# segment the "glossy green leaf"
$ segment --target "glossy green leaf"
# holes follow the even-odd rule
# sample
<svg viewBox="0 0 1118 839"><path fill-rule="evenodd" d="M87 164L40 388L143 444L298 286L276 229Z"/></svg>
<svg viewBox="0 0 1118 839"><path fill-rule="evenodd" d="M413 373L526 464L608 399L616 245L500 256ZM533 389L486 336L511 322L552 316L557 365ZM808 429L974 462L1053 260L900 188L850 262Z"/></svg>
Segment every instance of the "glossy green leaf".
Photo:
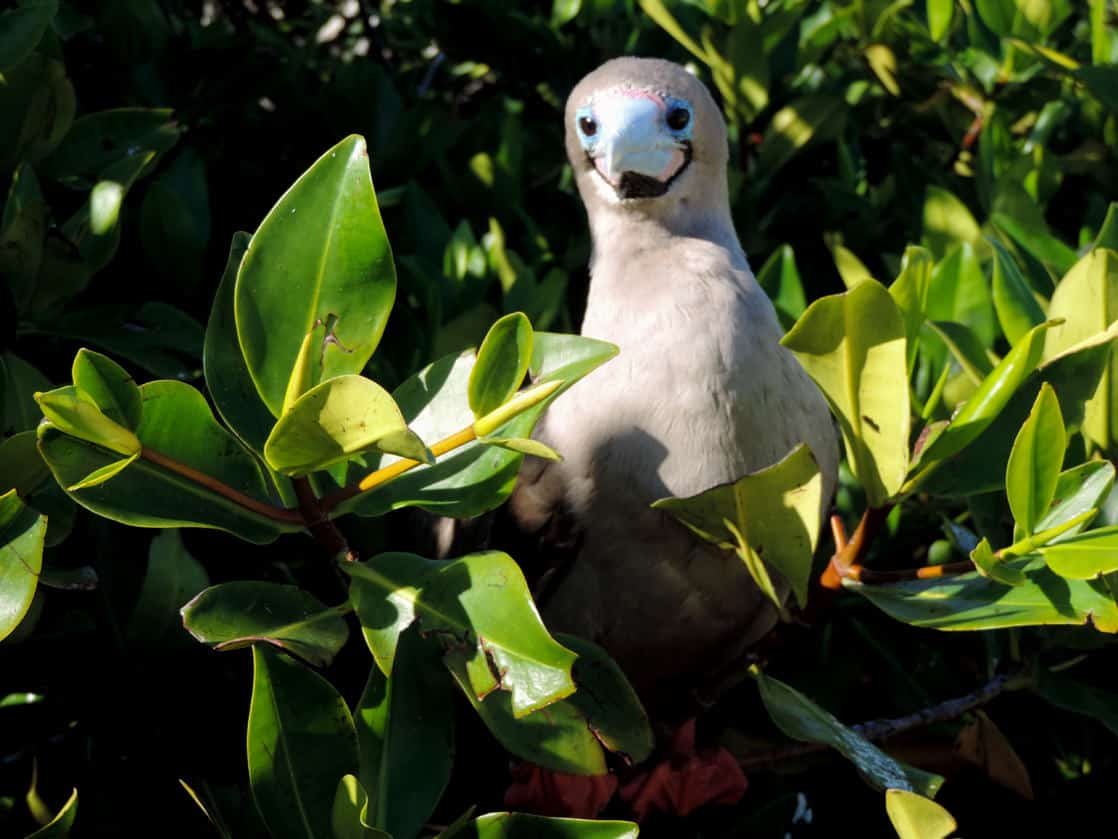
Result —
<svg viewBox="0 0 1118 839"><path fill-rule="evenodd" d="M483 698L477 697L462 659L447 660L448 667L465 696L498 742L510 753L544 768L559 772L584 775L604 775L608 769L602 746L587 723L586 717L568 700L558 701L540 710L518 717L514 714L510 694L496 689Z"/></svg>
<svg viewBox="0 0 1118 839"><path fill-rule="evenodd" d="M14 172L0 219L0 275L5 278L17 310L24 313L31 302L41 265L49 212L49 207L44 199L34 170L29 163L23 161Z"/></svg>
<svg viewBox="0 0 1118 839"><path fill-rule="evenodd" d="M1036 527L1038 533L1058 526L1090 510L1099 508L1113 487L1115 478L1115 467L1107 461L1091 461L1060 473L1051 505ZM1059 537L1057 541L1067 539L1079 532L1084 527L1080 524Z"/></svg>
<svg viewBox="0 0 1118 839"><path fill-rule="evenodd" d="M786 329L790 328L806 308L806 298L792 248L787 245L781 245L766 261L757 274L757 281L773 302L782 326Z"/></svg>
<svg viewBox="0 0 1118 839"><path fill-rule="evenodd" d="M4 76L34 51L58 10L58 0L20 0L13 8L9 8L0 15L0 83L4 83Z"/></svg>
<svg viewBox="0 0 1118 839"><path fill-rule="evenodd" d="M957 824L953 816L943 807L931 799L911 791L899 789L888 789L886 793L886 812L900 839L945 839L956 830Z"/></svg>
<svg viewBox="0 0 1118 839"><path fill-rule="evenodd" d="M348 639L348 628L339 608L326 606L313 596L296 586L249 580L224 583L205 589L181 608L183 625L195 639L220 651L238 649L255 643L268 643L299 657L316 666L326 667Z"/></svg>
<svg viewBox="0 0 1118 839"><path fill-rule="evenodd" d="M1010 344L1015 346L1031 329L1045 321L1045 314L1009 252L1000 243L990 240L993 250L992 298L998 319L1004 333Z"/></svg>
<svg viewBox="0 0 1118 839"><path fill-rule="evenodd" d="M395 296L396 274L371 183L366 145L359 136L350 136L330 150L309 168L273 207L252 238L239 268L234 294L236 324L247 367L263 401L276 417L280 415L291 372L304 338L319 322L333 325L320 350L321 368L313 382L360 372L377 347Z"/></svg>
<svg viewBox="0 0 1118 839"><path fill-rule="evenodd" d="M282 474L301 475L343 462L373 449L433 464L434 459L420 438L409 429L400 409L390 394L374 382L359 375L342 375L320 383L304 393L277 422L265 444L264 453L270 465Z"/></svg>
<svg viewBox="0 0 1118 839"><path fill-rule="evenodd" d="M975 573L881 585L845 584L897 620L917 626L950 631L984 630L1036 625L1091 625L1103 632L1118 632L1118 607L1103 581L1067 580L1049 569L1040 556L1008 560L1005 564L1022 572L1027 579L1022 586L1010 587Z"/></svg>
<svg viewBox="0 0 1118 839"><path fill-rule="evenodd" d="M825 395L840 424L848 458L866 492L870 506L880 507L900 489L908 464L909 408L904 323L893 299L880 284L867 280L844 294L822 298L813 303L782 341L795 355Z"/></svg>
<svg viewBox="0 0 1118 839"><path fill-rule="evenodd" d="M36 431L25 431L14 435L0 442L0 496L13 488L30 507L48 518L46 546L51 547L62 542L71 530L77 508L51 476L51 472L37 449Z"/></svg>
<svg viewBox="0 0 1118 839"><path fill-rule="evenodd" d="M942 777L906 765L894 759L793 688L759 672L756 676L762 700L770 717L786 736L800 741L826 744L835 749L854 764L868 781L880 789L902 789L930 796L935 795L943 781Z"/></svg>
<svg viewBox="0 0 1118 839"><path fill-rule="evenodd" d="M928 186L925 195L923 211L923 226L922 243L932 252L936 259L942 259L951 247L960 242L969 243L976 246L981 242L981 229L967 206L951 193L937 186Z"/></svg>
<svg viewBox="0 0 1118 839"><path fill-rule="evenodd" d="M469 405L475 417L482 417L502 405L520 388L532 358L533 330L530 321L523 313L515 312L500 318L490 329L478 351L476 360L469 377L468 390Z"/></svg>
<svg viewBox="0 0 1118 839"><path fill-rule="evenodd" d="M454 700L453 685L442 665L442 647L435 638L421 636L418 626L414 625L400 635L395 665L390 679L374 666L354 715L361 756L361 781L369 795L367 823L401 839L417 836L442 796L454 764Z"/></svg>
<svg viewBox="0 0 1118 839"><path fill-rule="evenodd" d="M336 511L373 516L406 506L418 506L439 514L461 518L479 515L501 504L512 491L522 458L521 453L473 442L441 458L434 466L417 468L375 489L340 504ZM468 403L468 379L474 360L472 353L441 359L405 381L393 394L411 430L432 444L474 423L474 418ZM541 404L511 420L491 437L527 438L544 409L568 387L617 354L616 346L580 336L535 332L530 372L537 385L558 381L564 385ZM355 482L362 475L351 468L350 481ZM370 461L370 469L384 464Z"/></svg>
<svg viewBox="0 0 1118 839"><path fill-rule="evenodd" d="M92 233L99 236L106 234L116 226L125 192L125 188L121 183L111 180L103 180L96 183L90 193L90 228Z"/></svg>
<svg viewBox="0 0 1118 839"><path fill-rule="evenodd" d="M209 576L204 567L187 551L177 530L170 529L158 533L153 539L149 550L146 571L125 632L126 641L134 645L155 646L172 631L181 638L185 638L178 620L180 609L210 584Z"/></svg>
<svg viewBox="0 0 1118 839"><path fill-rule="evenodd" d="M1046 322L1029 331L985 378L977 390L953 417L949 425L921 452L917 468L926 467L953 455L970 445L998 416L1020 386L1035 369L1041 360L1043 348L1043 332L1054 324Z"/></svg>
<svg viewBox="0 0 1118 839"><path fill-rule="evenodd" d="M139 438L129 429L111 419L103 413L93 398L74 386L65 386L45 393L37 393L35 397L43 413L53 426L70 436L90 443L124 457L130 457L140 452L141 444Z"/></svg>
<svg viewBox="0 0 1118 839"><path fill-rule="evenodd" d="M57 814L44 826L30 834L26 839L64 839L69 836L75 822L78 808L78 788L73 788L69 797Z"/></svg>
<svg viewBox="0 0 1118 839"><path fill-rule="evenodd" d="M453 835L454 839L636 839L639 831L637 824L622 821L555 818L516 813L501 812L484 815L466 825Z"/></svg>
<svg viewBox="0 0 1118 839"><path fill-rule="evenodd" d="M198 526L223 529L250 541L271 542L282 532L301 529L300 521L278 521L225 497L201 483L157 464L145 455L107 481L68 493L75 501L100 515L136 526L159 527ZM182 382L166 380L142 385L143 409L141 423L135 434L145 447L225 484L260 504L268 503L268 488L259 465L234 437L217 424L202 394ZM58 483L67 488L81 482L92 473L118 461L119 455L65 434L50 422L39 426L39 449Z"/></svg>
<svg viewBox="0 0 1118 839"><path fill-rule="evenodd" d="M414 621L421 587L426 577L440 566L439 562L413 554L400 552L381 553L367 561L341 566L350 576L349 595L357 614L365 640L383 674L391 673L399 635Z"/></svg>
<svg viewBox="0 0 1118 839"><path fill-rule="evenodd" d="M0 640L13 632L27 613L35 593L42 567L42 558L47 527L47 519L25 505L13 489L0 496Z"/></svg>
<svg viewBox="0 0 1118 839"><path fill-rule="evenodd" d="M247 745L249 780L254 801L270 833L275 839L318 839L331 836L332 810L338 783L344 775L358 773L357 744L353 720L343 699L325 679L288 657L261 644L253 648L254 678L248 721Z"/></svg>
<svg viewBox="0 0 1118 839"><path fill-rule="evenodd" d="M497 688L511 693L514 710L519 717L564 697L576 690L570 674L575 655L555 641L546 631L536 611L521 570L507 554L493 551L472 554L452 562L437 563L422 579L416 579L419 565L406 555L388 554L388 559L342 566L358 586L373 586L381 590L356 595L362 623L371 618L373 632L388 630L389 635L374 636L369 646L381 649L380 659L391 659L392 632L398 634L407 606L400 610L399 601L418 588L409 605L426 632L446 632L459 639L450 652L461 659L472 689L480 699ZM409 578L407 588L393 592L396 598L383 602L383 591L391 588L397 573Z"/></svg>
<svg viewBox="0 0 1118 839"><path fill-rule="evenodd" d="M200 155L190 147L176 154L171 164L158 174L146 188L139 214L139 228L141 244L150 261L161 266L171 281L185 288L198 287L205 280L207 289L210 281L204 270L204 262L211 233L211 215L207 171Z"/></svg>
<svg viewBox="0 0 1118 839"><path fill-rule="evenodd" d="M1091 251L1074 265L1060 283L1053 295L1050 310L1053 318L1063 318L1064 322L1050 331L1046 338L1045 357L1052 357L1106 329L1118 318L1118 252L1103 249ZM1118 437L1118 412L1114 409L1118 401L1118 356L1113 355L1103 374L1098 389L1087 404L1082 430L1093 443L1104 451L1110 451Z"/></svg>
<svg viewBox="0 0 1118 839"><path fill-rule="evenodd" d="M1118 570L1118 527L1107 527L1089 531L1038 549L1051 570L1065 578L1079 580L1087 580Z"/></svg>
<svg viewBox="0 0 1118 839"><path fill-rule="evenodd" d="M998 333L990 291L974 248L970 243L964 242L950 248L947 254L934 268L927 297L927 316L930 321L946 321L961 324L973 331L985 347L991 347Z"/></svg>
<svg viewBox="0 0 1118 839"><path fill-rule="evenodd" d="M331 817L332 839L392 839L388 834L365 825L362 817L367 808L368 797L357 777L347 773L339 782L336 792Z"/></svg>
<svg viewBox="0 0 1118 839"><path fill-rule="evenodd" d="M950 30L954 12L955 0L927 0L926 5L927 22L929 31L933 40L941 42Z"/></svg>
<svg viewBox="0 0 1118 839"><path fill-rule="evenodd" d="M1075 429L1083 420L1085 403L1095 391L1111 355L1111 346L1118 333L1117 329L1113 334L1103 333L1042 364L1021 382L994 419L967 445L956 453L934 463L928 473L921 471L921 465L933 462L923 451L914 471L918 475L910 481L911 487L942 495L966 495L1004 490L1004 475L1013 441L1030 410L1043 383L1048 383L1055 390L1066 426ZM995 372L1011 357L1018 356L1016 364L1022 361L1025 345L1020 343L1003 360ZM1003 401L1008 394L992 392L987 395ZM995 374L991 374L986 380L991 383Z"/></svg>
<svg viewBox="0 0 1118 839"><path fill-rule="evenodd" d="M657 500L652 506L670 513L702 538L728 549L738 549L737 539L725 523L729 522L740 532L748 546L789 581L801 606L806 605L813 556L823 515L822 479L815 459L806 444L801 444L777 464L743 477L734 483L722 485L688 498L672 498Z"/></svg>
<svg viewBox="0 0 1118 839"><path fill-rule="evenodd" d="M838 237L828 237L827 244L832 254L836 269L847 289L852 289L864 281L873 279L872 274L862 261L850 250L843 245Z"/></svg>
<svg viewBox="0 0 1118 839"><path fill-rule="evenodd" d="M559 461L563 458L558 452L540 441L529 438L478 437L478 439L486 445L497 446L513 452L529 455L551 461Z"/></svg>
<svg viewBox="0 0 1118 839"><path fill-rule="evenodd" d="M163 153L174 147L180 136L181 130L168 109L121 108L92 113L76 120L64 140L49 158L43 162L44 171L69 185L77 187L92 187L108 169L141 150Z"/></svg>
<svg viewBox="0 0 1118 839"><path fill-rule="evenodd" d="M108 357L83 347L76 355L72 367L73 384L85 395L90 397L103 414L114 422L134 431L141 421L142 403L140 390L129 373Z"/></svg>
<svg viewBox="0 0 1118 839"><path fill-rule="evenodd" d="M916 351L916 339L925 320L933 265L931 253L925 247L908 246L902 257L900 273L889 289L904 322L910 355Z"/></svg>
<svg viewBox="0 0 1118 839"><path fill-rule="evenodd" d="M1043 384L1032 410L1019 431L1009 457L1006 475L1006 489L1010 507L1017 525L1027 534L1035 533L1037 525L1053 500L1067 442L1065 427L1056 395L1051 386Z"/></svg>

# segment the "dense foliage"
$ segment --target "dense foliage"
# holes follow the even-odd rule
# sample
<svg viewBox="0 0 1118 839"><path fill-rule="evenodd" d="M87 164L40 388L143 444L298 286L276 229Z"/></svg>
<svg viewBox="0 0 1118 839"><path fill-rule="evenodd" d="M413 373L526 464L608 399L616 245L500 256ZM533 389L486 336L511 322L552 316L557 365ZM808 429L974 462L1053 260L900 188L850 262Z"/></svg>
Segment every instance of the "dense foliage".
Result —
<svg viewBox="0 0 1118 839"><path fill-rule="evenodd" d="M653 730L622 674L593 644L546 632L513 557L490 551L439 563L422 557L403 506L472 517L505 500L523 455L554 456L529 436L545 405L614 354L610 345L569 336L579 319L590 242L562 149L562 99L579 76L614 54L659 55L690 63L720 98L731 130L733 212L743 242L789 333L785 340L826 395L842 431L846 456L835 533L815 535L807 496L820 486L809 451L697 497L659 502L702 536L737 552L766 590L775 569L796 593L746 679L699 722L701 739L728 746L752 784L739 805L650 818L645 836L830 835L854 822L865 835L978 835L1106 813L1118 719L1112 634L1118 631L1118 498L1114 494L1118 396L1113 346L1118 327L1118 7L1110 0L830 0L499 2L185 2L21 0L0 10L0 639L0 831L14 835L217 834L239 836L633 836L630 823L571 824L500 815L510 755L567 773L599 774L650 754ZM615 800L605 816L632 816Z"/></svg>

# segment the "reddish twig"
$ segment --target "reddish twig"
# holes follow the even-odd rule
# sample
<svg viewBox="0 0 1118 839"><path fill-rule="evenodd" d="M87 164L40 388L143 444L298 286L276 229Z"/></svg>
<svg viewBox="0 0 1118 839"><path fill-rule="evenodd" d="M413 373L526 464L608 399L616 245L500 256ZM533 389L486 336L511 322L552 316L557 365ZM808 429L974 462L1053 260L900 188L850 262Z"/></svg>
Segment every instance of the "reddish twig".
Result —
<svg viewBox="0 0 1118 839"><path fill-rule="evenodd" d="M855 578L862 570L861 563L892 509L892 504L881 507L866 509L852 537L847 542L841 522L836 523L832 517L832 528L836 536L836 551L827 568L821 576L820 583L825 589L836 590L840 588L844 578Z"/></svg>
<svg viewBox="0 0 1118 839"><path fill-rule="evenodd" d="M354 561L358 558L356 553L351 549L345 537L329 517L306 477L292 478L292 484L299 503L299 510L305 525L315 539L335 556L342 554L347 561Z"/></svg>

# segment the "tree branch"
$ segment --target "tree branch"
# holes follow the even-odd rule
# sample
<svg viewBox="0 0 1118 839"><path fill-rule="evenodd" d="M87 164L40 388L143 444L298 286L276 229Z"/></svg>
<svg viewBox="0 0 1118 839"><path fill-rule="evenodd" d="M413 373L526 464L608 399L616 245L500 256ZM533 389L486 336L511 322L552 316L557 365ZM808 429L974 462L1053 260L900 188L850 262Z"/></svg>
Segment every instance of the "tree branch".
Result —
<svg viewBox="0 0 1118 839"><path fill-rule="evenodd" d="M292 484L299 503L299 510L305 525L315 539L335 556L342 554L347 561L356 561L358 556L350 547L345 537L329 517L306 477L292 478Z"/></svg>

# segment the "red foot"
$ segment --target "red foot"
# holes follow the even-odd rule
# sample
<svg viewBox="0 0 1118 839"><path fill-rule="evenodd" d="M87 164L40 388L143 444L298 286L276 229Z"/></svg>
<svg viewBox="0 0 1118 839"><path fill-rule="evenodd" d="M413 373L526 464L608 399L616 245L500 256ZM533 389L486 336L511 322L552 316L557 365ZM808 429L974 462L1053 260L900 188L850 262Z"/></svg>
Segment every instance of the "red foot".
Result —
<svg viewBox="0 0 1118 839"><path fill-rule="evenodd" d="M505 806L512 810L525 811L540 815L580 818L595 818L618 790L618 781L615 775L586 776L553 772L524 761L514 766L512 772L513 782L505 793Z"/></svg>
<svg viewBox="0 0 1118 839"><path fill-rule="evenodd" d="M747 788L748 783L737 762L727 750L721 747L697 752L695 748L695 719L685 723L677 732L671 744L668 757L650 768L639 771L621 789L621 796L629 805L638 821L643 821L650 812L658 811L684 817L701 806L711 803L734 804L740 800Z"/></svg>

